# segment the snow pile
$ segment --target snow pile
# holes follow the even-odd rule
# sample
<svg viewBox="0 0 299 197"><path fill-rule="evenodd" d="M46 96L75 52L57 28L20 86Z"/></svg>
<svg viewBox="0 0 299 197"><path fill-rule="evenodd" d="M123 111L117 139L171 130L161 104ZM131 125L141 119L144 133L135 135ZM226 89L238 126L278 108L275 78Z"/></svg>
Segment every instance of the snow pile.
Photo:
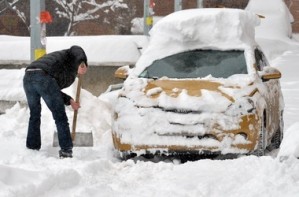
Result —
<svg viewBox="0 0 299 197"><path fill-rule="evenodd" d="M25 73L25 69L12 70L8 69L6 70L1 70L0 75L0 90L1 88L0 100L9 101L26 101L26 98L25 93L23 89L23 77Z"/></svg>
<svg viewBox="0 0 299 197"><path fill-rule="evenodd" d="M140 56L142 49L146 47L149 39L145 36L87 36L79 37L73 36L71 37L48 37L46 47L47 53L68 48L74 45L78 45L82 47L85 51L87 55L88 59L89 65L97 65L106 64L110 65L122 63L130 64L134 64ZM19 37L0 35L0 44L3 49L7 49L1 51L0 58L0 63L16 63L21 64L30 62L30 38L26 37ZM15 52L12 57L12 51L16 51ZM6 50L11 48L12 50Z"/></svg>
<svg viewBox="0 0 299 197"><path fill-rule="evenodd" d="M290 12L283 0L250 0L246 8L246 10L253 12L260 15L265 16L261 20L261 25L256 27L256 39L260 46L265 49L265 53L268 59L272 60L280 56L286 51L291 49L292 50L296 50L297 46L294 42L290 40L292 32L291 24L293 21L293 17ZM267 50L269 45L272 46L271 50Z"/></svg>
<svg viewBox="0 0 299 197"><path fill-rule="evenodd" d="M278 157L280 158L283 157L287 157L291 155L297 155L298 158L299 156L299 146L298 144L299 134L298 130L299 126L299 122L298 122L289 127L287 131L286 133L285 131L284 139L281 145Z"/></svg>
<svg viewBox="0 0 299 197"><path fill-rule="evenodd" d="M261 15L265 17L261 19L261 25L256 28L256 35L259 37L270 39L281 39L287 37L291 37L292 33L291 23L294 21L293 17L290 12L285 3L283 0L250 0L246 8L246 10L251 11L257 14Z"/></svg>
<svg viewBox="0 0 299 197"><path fill-rule="evenodd" d="M83 89L81 93L80 99L80 103L81 107L78 111L78 122L76 132L91 132L95 135L93 139L97 142L99 138L99 135L102 135L102 133L110 129L111 125L112 111L111 107L105 102L99 99L93 95L89 92ZM72 98L76 98L75 94L77 86L77 79L74 84L68 88L64 89L64 92L71 96ZM69 120L72 120L73 115L73 111L70 106L67 109L67 113L69 117ZM46 108L46 105L43 106ZM101 115L98 113L101 112Z"/></svg>

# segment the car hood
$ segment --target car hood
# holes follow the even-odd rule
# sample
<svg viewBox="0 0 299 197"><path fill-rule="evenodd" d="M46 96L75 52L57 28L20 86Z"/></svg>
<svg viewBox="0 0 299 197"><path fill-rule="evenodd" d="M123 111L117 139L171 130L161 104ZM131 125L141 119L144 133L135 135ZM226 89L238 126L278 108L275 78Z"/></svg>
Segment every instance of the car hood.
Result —
<svg viewBox="0 0 299 197"><path fill-rule="evenodd" d="M204 80L155 80L157 81L152 81L148 82L148 83L144 90L145 94L153 98L158 98L163 91L166 95L176 98L184 91L187 95L197 97L202 97L204 93L204 91L216 92L233 102L234 100L232 97L226 94L219 89L222 83ZM156 89L159 91L157 91L151 92Z"/></svg>
<svg viewBox="0 0 299 197"><path fill-rule="evenodd" d="M245 97L252 97L258 92L257 83L252 76L244 75L240 75L236 78L232 79L218 79L214 78L200 79L175 79L163 78L155 80L153 79L149 79L135 78L127 79L119 96L126 97L134 102L135 106L140 107L157 107L166 110L193 111L223 112L233 103Z"/></svg>

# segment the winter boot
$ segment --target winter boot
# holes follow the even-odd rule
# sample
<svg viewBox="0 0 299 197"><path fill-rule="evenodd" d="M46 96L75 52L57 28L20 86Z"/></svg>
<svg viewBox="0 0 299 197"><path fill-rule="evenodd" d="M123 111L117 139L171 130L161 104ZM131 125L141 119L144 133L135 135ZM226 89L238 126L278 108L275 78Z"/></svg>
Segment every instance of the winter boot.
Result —
<svg viewBox="0 0 299 197"><path fill-rule="evenodd" d="M61 149L59 152L59 157L62 158L72 158L72 150L65 150Z"/></svg>

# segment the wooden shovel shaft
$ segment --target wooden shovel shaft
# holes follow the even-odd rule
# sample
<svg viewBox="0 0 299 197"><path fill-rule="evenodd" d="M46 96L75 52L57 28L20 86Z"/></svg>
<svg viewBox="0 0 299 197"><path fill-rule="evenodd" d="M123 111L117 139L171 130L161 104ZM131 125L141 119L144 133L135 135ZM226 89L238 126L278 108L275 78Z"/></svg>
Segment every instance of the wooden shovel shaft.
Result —
<svg viewBox="0 0 299 197"><path fill-rule="evenodd" d="M72 132L71 137L72 135L72 141L74 141L76 136L76 128L77 120L78 110L74 110L73 122L72 127ZM78 74L78 82L77 86L76 95L75 101L77 104L80 100L81 85L82 79L82 75Z"/></svg>

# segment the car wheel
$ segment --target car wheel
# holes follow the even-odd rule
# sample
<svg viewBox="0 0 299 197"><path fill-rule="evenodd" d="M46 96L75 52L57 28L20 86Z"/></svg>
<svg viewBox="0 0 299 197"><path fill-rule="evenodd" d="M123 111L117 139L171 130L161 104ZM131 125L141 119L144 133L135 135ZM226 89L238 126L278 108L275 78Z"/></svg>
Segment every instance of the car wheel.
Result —
<svg viewBox="0 0 299 197"><path fill-rule="evenodd" d="M122 151L120 152L119 153L120 157L122 160L126 160L131 159L137 156L137 154L135 153L130 152L126 151Z"/></svg>
<svg viewBox="0 0 299 197"><path fill-rule="evenodd" d="M277 149L279 148L283 138L283 131L284 127L283 116L283 111L281 111L280 120L279 128L274 135L271 141L271 146L272 144L273 149Z"/></svg>
<svg viewBox="0 0 299 197"><path fill-rule="evenodd" d="M260 132L259 137L257 150L255 151L254 155L259 156L263 156L265 155L266 143L266 122L265 117L267 116L263 115L261 118Z"/></svg>

